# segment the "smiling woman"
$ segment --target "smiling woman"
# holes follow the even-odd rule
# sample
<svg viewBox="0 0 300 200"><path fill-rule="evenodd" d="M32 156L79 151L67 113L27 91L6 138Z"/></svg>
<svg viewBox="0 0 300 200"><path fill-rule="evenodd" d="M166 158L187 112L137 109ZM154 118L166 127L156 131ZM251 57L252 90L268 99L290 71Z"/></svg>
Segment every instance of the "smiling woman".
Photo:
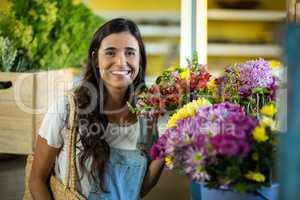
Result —
<svg viewBox="0 0 300 200"><path fill-rule="evenodd" d="M159 160L151 161L147 160L147 156L140 147L139 142L146 131L146 136L156 132L156 120L149 120L145 123L128 109L127 102L134 104L135 98L133 98L138 89L145 85L146 56L143 42L138 28L133 21L121 18L117 18L107 22L96 31L91 42L88 54L88 61L85 73L79 86L75 88L72 94L75 100L76 114L75 124L77 137L76 150L76 166L79 178L77 190L85 197L90 199L127 200L136 200L148 193L151 188L156 184L163 168L163 161ZM69 116L69 102L64 98L51 108L46 115L40 129L35 154L30 184L31 192L35 199L45 199L50 197L46 181L53 166L57 177L62 181L66 173L65 169L66 151L68 143L66 120ZM148 122L149 128L145 127ZM114 132L109 130L119 130Z"/></svg>

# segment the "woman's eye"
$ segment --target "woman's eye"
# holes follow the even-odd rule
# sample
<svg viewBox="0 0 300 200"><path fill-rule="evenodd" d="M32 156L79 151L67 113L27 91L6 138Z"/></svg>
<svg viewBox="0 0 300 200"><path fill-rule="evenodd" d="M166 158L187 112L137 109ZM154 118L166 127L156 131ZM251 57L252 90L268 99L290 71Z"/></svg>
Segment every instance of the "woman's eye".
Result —
<svg viewBox="0 0 300 200"><path fill-rule="evenodd" d="M127 57L128 56L132 56L135 55L135 52L133 51L130 51L126 52Z"/></svg>
<svg viewBox="0 0 300 200"><path fill-rule="evenodd" d="M115 54L115 52L111 51L107 51L106 50L105 55L110 56L114 56Z"/></svg>

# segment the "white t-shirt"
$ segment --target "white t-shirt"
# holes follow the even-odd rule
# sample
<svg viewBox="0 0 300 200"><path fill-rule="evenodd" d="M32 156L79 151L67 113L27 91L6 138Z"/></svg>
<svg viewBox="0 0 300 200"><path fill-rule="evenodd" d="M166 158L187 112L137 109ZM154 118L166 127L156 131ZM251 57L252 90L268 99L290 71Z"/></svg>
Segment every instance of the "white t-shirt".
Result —
<svg viewBox="0 0 300 200"><path fill-rule="evenodd" d="M68 139L68 130L66 126L67 115L68 111L68 97L61 97L57 102L51 105L43 120L38 134L43 138L47 140L48 145L55 148L61 148L56 158L54 169L56 175L63 183L65 175L65 167ZM137 122L128 126L119 126L118 124L110 123L108 125L104 137L110 146L115 148L131 150L137 149L137 143L140 131L140 126L138 122ZM82 175L82 173L79 168L78 156L76 157L77 173L79 179L81 177L77 184L77 190L87 198L91 187L92 180L90 171ZM85 164L88 170L91 168L91 159L88 159ZM76 150L76 156L79 152L78 148ZM81 142L77 145L81 148Z"/></svg>

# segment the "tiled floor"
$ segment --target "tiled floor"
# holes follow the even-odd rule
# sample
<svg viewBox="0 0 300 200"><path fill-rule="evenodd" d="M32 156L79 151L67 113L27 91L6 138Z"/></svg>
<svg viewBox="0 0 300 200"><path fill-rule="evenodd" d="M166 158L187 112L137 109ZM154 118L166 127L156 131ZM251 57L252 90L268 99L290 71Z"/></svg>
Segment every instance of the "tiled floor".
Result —
<svg viewBox="0 0 300 200"><path fill-rule="evenodd" d="M23 195L24 187L24 179L25 157L23 156L11 156L7 158L3 158L0 154L0 200L21 200ZM184 177L176 175L172 172L165 170L158 184L143 200L164 200L168 199L181 200L190 200L189 185L188 180Z"/></svg>

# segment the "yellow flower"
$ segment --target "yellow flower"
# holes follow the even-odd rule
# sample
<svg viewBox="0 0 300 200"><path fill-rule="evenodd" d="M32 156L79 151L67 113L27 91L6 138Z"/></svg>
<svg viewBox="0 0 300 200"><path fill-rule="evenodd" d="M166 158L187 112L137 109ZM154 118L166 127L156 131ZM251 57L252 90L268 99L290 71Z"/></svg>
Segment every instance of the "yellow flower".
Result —
<svg viewBox="0 0 300 200"><path fill-rule="evenodd" d="M168 168L169 167L173 164L173 160L171 156L166 156L165 159L165 164Z"/></svg>
<svg viewBox="0 0 300 200"><path fill-rule="evenodd" d="M280 68L284 65L279 61L277 60L269 60L268 63L271 69L275 69Z"/></svg>
<svg viewBox="0 0 300 200"><path fill-rule="evenodd" d="M186 69L179 74L180 79L186 79L190 74L190 70L188 69Z"/></svg>
<svg viewBox="0 0 300 200"><path fill-rule="evenodd" d="M273 104L269 104L264 106L263 106L260 111L260 113L268 116L273 117L274 115L277 111L277 109L275 105Z"/></svg>
<svg viewBox="0 0 300 200"><path fill-rule="evenodd" d="M262 125L257 127L252 131L252 134L254 138L257 142L264 142L269 139L269 138L266 133L265 126Z"/></svg>
<svg viewBox="0 0 300 200"><path fill-rule="evenodd" d="M275 123L273 119L269 117L264 116L260 119L259 123L263 126L267 126L271 127L274 126L274 122Z"/></svg>
<svg viewBox="0 0 300 200"><path fill-rule="evenodd" d="M265 116L264 116L260 119L259 123L261 124L259 125L266 126L270 127L272 131L274 131L279 130L278 125L272 118Z"/></svg>
<svg viewBox="0 0 300 200"><path fill-rule="evenodd" d="M252 180L258 182L264 182L265 180L265 176L259 172L257 172L249 171L245 176L247 179Z"/></svg>
<svg viewBox="0 0 300 200"><path fill-rule="evenodd" d="M195 100L185 105L170 117L169 119L166 127L169 128L171 128L176 124L177 120L182 119L183 119L194 116L197 110L202 107L205 106L211 105L209 101L207 99L203 98L199 98L198 100Z"/></svg>
<svg viewBox="0 0 300 200"><path fill-rule="evenodd" d="M173 127L176 123L176 122L180 117L178 113L174 113L169 119L167 123L166 127L169 128Z"/></svg>

